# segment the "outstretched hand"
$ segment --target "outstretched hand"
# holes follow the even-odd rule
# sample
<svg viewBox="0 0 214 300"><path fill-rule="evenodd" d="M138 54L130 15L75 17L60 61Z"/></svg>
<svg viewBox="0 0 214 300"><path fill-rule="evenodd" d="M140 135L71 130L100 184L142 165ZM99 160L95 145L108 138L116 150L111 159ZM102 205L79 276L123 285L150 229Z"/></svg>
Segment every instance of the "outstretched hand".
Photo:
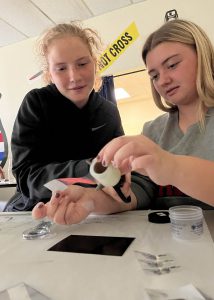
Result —
<svg viewBox="0 0 214 300"><path fill-rule="evenodd" d="M32 211L32 215L35 219L39 219L47 216L48 218L52 220L56 223L64 225L65 224L73 224L78 223L85 219L94 209L93 199L90 199L90 193L88 193L89 189L84 188L80 186L74 185L70 185L66 190L62 191L58 191L53 194L49 202L46 203L40 202L34 207Z"/></svg>
<svg viewBox="0 0 214 300"><path fill-rule="evenodd" d="M109 214L128 210L135 209L136 205L136 199L131 191L130 186L130 182L127 181L122 188L122 192L123 192L125 196L129 196L131 192L132 199L131 203L124 203L112 187L105 188L104 190L97 190L94 188L87 188L75 185L70 185L66 190L62 191L58 191L52 195L50 201L45 204L42 202L40 202L33 208L32 213L33 218L38 219L42 218L47 217L55 222L55 223L64 225L69 224L75 224L80 222L84 220L92 212L100 214Z"/></svg>

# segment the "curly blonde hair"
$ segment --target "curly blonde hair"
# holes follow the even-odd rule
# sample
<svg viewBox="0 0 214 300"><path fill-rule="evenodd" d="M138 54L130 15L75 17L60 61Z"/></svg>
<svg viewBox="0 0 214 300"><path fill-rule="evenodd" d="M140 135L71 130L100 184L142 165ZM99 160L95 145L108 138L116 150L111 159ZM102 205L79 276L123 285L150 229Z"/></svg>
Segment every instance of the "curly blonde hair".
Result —
<svg viewBox="0 0 214 300"><path fill-rule="evenodd" d="M196 51L197 55L197 65L196 86L200 101L198 110L199 118L202 127L204 123L205 112L205 108L214 107L214 49L212 44L210 40L204 30L194 23L186 20L177 19L168 22L163 25L158 29L151 34L147 39L143 47L142 53L142 57L146 66L146 61L147 55L152 49L163 42L179 42L191 46ZM151 85L154 101L157 107L166 112L174 111L178 109L177 106L163 100L159 94L155 89L153 84L151 80Z"/></svg>
<svg viewBox="0 0 214 300"><path fill-rule="evenodd" d="M102 51L102 43L101 39L96 31L90 28L83 28L82 24L78 21L72 21L74 22L57 24L57 25L45 31L37 41L37 53L40 59L41 68L43 72L43 78L46 83L51 83L50 78L48 67L48 58L47 60L48 49L50 45L53 40L61 38L68 35L81 38L88 48L93 58L94 58L96 62L98 58Z"/></svg>

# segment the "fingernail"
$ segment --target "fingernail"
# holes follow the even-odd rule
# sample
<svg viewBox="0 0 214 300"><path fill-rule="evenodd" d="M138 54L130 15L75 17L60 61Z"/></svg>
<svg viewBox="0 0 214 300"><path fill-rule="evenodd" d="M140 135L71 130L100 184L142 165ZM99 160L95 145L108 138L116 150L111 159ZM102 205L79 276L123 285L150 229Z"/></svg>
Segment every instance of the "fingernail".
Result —
<svg viewBox="0 0 214 300"><path fill-rule="evenodd" d="M106 161L104 160L102 160L102 165L105 167L107 167Z"/></svg>
<svg viewBox="0 0 214 300"><path fill-rule="evenodd" d="M101 160L101 158L98 154L96 158L97 162L100 162Z"/></svg>
<svg viewBox="0 0 214 300"><path fill-rule="evenodd" d="M127 171L131 172L132 170L132 164L129 164L128 166L128 170Z"/></svg>
<svg viewBox="0 0 214 300"><path fill-rule="evenodd" d="M40 209L44 207L44 203L41 203L41 202L37 204L36 207L36 208Z"/></svg>

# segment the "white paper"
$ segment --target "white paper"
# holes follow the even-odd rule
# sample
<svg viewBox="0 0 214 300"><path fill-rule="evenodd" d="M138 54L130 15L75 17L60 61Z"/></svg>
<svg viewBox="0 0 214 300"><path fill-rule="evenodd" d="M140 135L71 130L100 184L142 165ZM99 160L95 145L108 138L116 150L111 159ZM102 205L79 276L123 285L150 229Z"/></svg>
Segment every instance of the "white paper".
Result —
<svg viewBox="0 0 214 300"><path fill-rule="evenodd" d="M201 294L192 284L187 284L189 285L186 285L177 289L165 290L160 290L146 289L146 291L150 300L175 300L179 299L192 300L206 300Z"/></svg>
<svg viewBox="0 0 214 300"><path fill-rule="evenodd" d="M61 191L66 189L67 187L68 186L64 183L56 179L49 181L48 183L44 184L45 187L49 189L49 190L53 192L57 191Z"/></svg>
<svg viewBox="0 0 214 300"><path fill-rule="evenodd" d="M50 298L37 291L37 290L24 283L21 283L14 286L4 290L1 292L0 293L0 300L50 300Z"/></svg>

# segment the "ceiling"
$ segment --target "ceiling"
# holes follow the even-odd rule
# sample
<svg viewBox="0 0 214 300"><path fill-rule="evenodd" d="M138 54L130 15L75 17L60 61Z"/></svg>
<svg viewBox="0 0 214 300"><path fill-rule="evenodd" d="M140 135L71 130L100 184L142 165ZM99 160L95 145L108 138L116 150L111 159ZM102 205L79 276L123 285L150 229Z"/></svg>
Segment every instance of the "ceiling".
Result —
<svg viewBox="0 0 214 300"><path fill-rule="evenodd" d="M146 0L0 0L0 47L6 46L37 36L47 28L57 23L64 22L68 22L72 20L85 20L120 8L132 5Z"/></svg>
<svg viewBox="0 0 214 300"><path fill-rule="evenodd" d="M47 28L61 22L68 22L72 20L85 20L124 7L136 4L136 3L146 1L144 0L0 0L0 47L4 47L22 41L26 39L35 37L39 35ZM124 87L131 97L131 98L123 100L119 102L136 100L140 98L148 98L150 94L150 86L147 81L148 81L147 72L136 70L136 73L134 72L127 76L115 76L114 80L115 88L120 87ZM145 88L146 85L149 88Z"/></svg>

